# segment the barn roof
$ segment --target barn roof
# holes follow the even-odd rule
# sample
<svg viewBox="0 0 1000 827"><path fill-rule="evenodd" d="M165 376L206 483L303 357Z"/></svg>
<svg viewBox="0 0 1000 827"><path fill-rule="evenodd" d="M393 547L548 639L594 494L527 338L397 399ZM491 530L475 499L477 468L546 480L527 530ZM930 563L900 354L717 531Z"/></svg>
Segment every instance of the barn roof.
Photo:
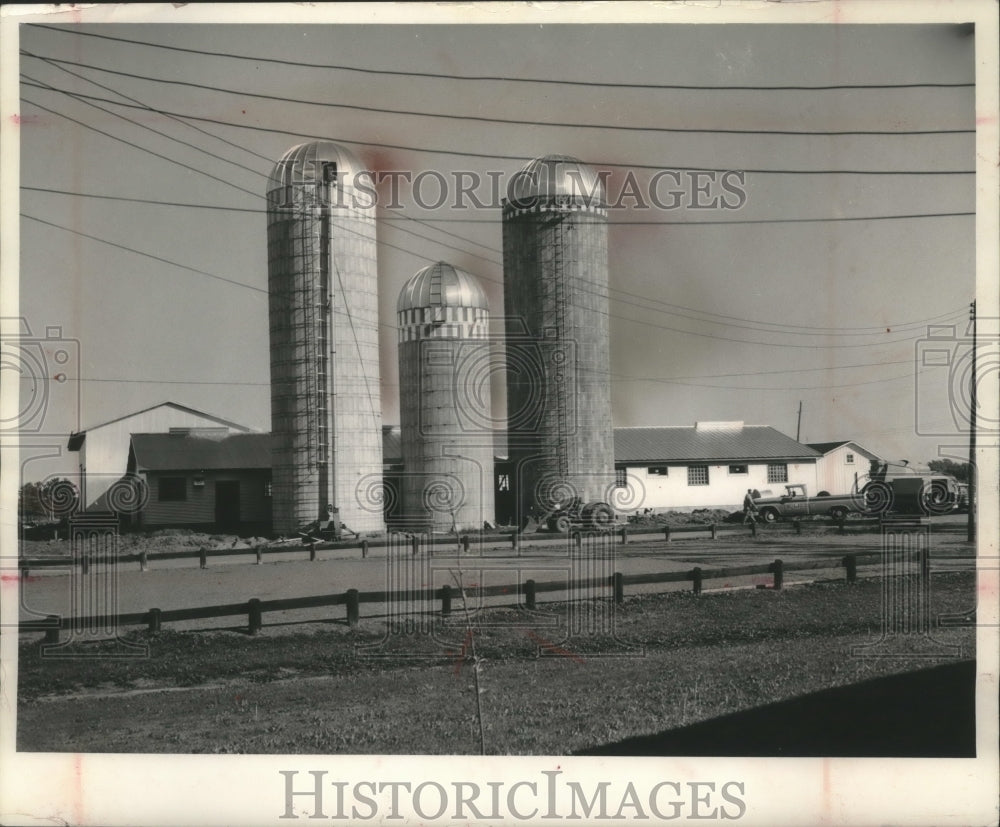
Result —
<svg viewBox="0 0 1000 827"><path fill-rule="evenodd" d="M616 463L643 462L675 462L741 460L815 460L820 454L812 448L800 443L769 426L746 426L738 423L729 427L676 426L615 428L614 433L615 459Z"/></svg>
<svg viewBox="0 0 1000 827"><path fill-rule="evenodd" d="M267 433L258 433L203 436L206 429L176 429L173 433L132 434L130 451L135 461L136 469L157 471L267 469L271 467L271 435Z"/></svg>
<svg viewBox="0 0 1000 827"><path fill-rule="evenodd" d="M170 401L166 401L137 411L132 412L98 424L93 425L86 429L70 434L67 449L71 451L79 451L89 431L93 431L129 418L137 416L164 407L169 407L210 420L232 429L245 432L252 431L248 427L199 410Z"/></svg>

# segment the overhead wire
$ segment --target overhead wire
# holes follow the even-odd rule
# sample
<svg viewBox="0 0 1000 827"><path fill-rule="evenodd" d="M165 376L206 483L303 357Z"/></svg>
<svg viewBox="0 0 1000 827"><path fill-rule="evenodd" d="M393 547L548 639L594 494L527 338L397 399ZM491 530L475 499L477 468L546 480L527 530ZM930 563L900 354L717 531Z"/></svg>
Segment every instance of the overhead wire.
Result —
<svg viewBox="0 0 1000 827"><path fill-rule="evenodd" d="M95 64L37 55L22 49L21 54L58 65L64 64L148 82L179 86L241 97L275 101L283 103L322 108L331 108L396 116L518 126L533 126L561 129L594 129L606 132L637 132L661 134L698 134L824 137L873 136L877 137L961 134L974 134L975 128L928 129L920 130L794 130L670 127L608 123L567 122L495 117L466 113L460 114L396 108L302 98L248 91L189 81L153 76L113 69Z"/></svg>
<svg viewBox="0 0 1000 827"><path fill-rule="evenodd" d="M902 169L892 170L870 169L793 169L755 168L731 165L727 167L695 166L662 163L652 164L590 160L589 165L596 167L604 167L661 171L665 169L684 172L709 172L722 173L737 170L746 173L784 175L826 175L917 176L928 175L937 176L946 175L950 176L975 174L975 169L915 170ZM308 139L331 140L351 145L461 157L480 158L499 161L506 160L522 163L534 159L529 156L498 153L487 153L464 150L394 144L369 140L356 140L338 136L308 134L238 123L219 119L155 109L160 114L169 114L175 117L237 128L273 133ZM135 105L75 92L76 97L92 99L125 107L134 107Z"/></svg>
<svg viewBox="0 0 1000 827"><path fill-rule="evenodd" d="M71 28L32 23L33 27L81 37L88 37L185 53L279 65L330 70L347 71L367 74L466 81L489 81L562 85L586 88L625 88L651 90L735 91L821 91L865 89L874 90L928 88L967 88L975 85L969 82L915 82L870 84L778 85L727 85L643 83L577 80L490 75L465 75L404 70L374 69L342 64L326 64L198 49L82 31L77 27Z"/></svg>

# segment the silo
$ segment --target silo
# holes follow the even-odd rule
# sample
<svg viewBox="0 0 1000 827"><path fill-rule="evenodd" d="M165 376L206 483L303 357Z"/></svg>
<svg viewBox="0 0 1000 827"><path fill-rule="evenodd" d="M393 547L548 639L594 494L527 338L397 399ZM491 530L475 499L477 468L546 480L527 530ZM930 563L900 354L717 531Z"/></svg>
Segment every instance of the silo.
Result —
<svg viewBox="0 0 1000 827"><path fill-rule="evenodd" d="M398 302L400 399L403 470L401 497L404 527L416 530L476 530L494 519L494 453L490 388L491 363L488 300L475 277L442 261L419 270L403 287Z"/></svg>
<svg viewBox="0 0 1000 827"><path fill-rule="evenodd" d="M382 466L375 212L374 200L358 175L364 169L351 153L333 142L317 141L292 147L273 168L267 185L269 310L272 431L272 507L274 532L284 535L326 516L328 504L338 509L340 522L360 533L385 529L381 509L368 506L358 490L381 480Z"/></svg>
<svg viewBox="0 0 1000 827"><path fill-rule="evenodd" d="M587 502L608 501L614 482L613 429L610 388L607 229L607 209L601 182L595 172L574 157L551 154L528 163L512 180L503 207L504 288L506 327L508 442L521 519L532 510L538 517L575 495Z"/></svg>

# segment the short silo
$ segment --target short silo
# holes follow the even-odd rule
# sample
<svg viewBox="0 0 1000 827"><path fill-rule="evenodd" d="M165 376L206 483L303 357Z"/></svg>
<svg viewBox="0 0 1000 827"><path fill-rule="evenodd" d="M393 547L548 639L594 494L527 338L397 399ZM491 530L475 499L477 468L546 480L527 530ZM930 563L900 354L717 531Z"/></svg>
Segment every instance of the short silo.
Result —
<svg viewBox="0 0 1000 827"><path fill-rule="evenodd" d="M339 510L339 520L356 533L384 530L384 516L368 492L381 487L382 464L375 205L357 157L333 142L317 141L292 147L274 167L267 185L268 253L272 434L272 507L274 532L285 535L327 516L329 505Z"/></svg>
<svg viewBox="0 0 1000 827"><path fill-rule="evenodd" d="M490 383L494 366L491 360L488 300L475 277L442 261L419 270L403 287L398 302L400 401L403 472L401 486L403 529L441 531L482 529L484 521L494 521L494 455Z"/></svg>
<svg viewBox="0 0 1000 827"><path fill-rule="evenodd" d="M531 161L512 179L502 212L507 369L508 447L522 520L530 511L540 517L575 495L586 502L608 501L614 484L613 422L611 408L609 342L607 211L602 184L596 173L573 156L551 155Z"/></svg>

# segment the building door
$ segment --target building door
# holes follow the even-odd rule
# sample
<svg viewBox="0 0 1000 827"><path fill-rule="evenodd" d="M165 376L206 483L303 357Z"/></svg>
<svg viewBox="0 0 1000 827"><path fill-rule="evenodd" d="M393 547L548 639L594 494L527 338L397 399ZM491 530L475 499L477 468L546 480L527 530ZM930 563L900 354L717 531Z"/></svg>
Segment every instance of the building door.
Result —
<svg viewBox="0 0 1000 827"><path fill-rule="evenodd" d="M219 528L236 528L240 522L240 481L216 481L215 486L215 522Z"/></svg>

